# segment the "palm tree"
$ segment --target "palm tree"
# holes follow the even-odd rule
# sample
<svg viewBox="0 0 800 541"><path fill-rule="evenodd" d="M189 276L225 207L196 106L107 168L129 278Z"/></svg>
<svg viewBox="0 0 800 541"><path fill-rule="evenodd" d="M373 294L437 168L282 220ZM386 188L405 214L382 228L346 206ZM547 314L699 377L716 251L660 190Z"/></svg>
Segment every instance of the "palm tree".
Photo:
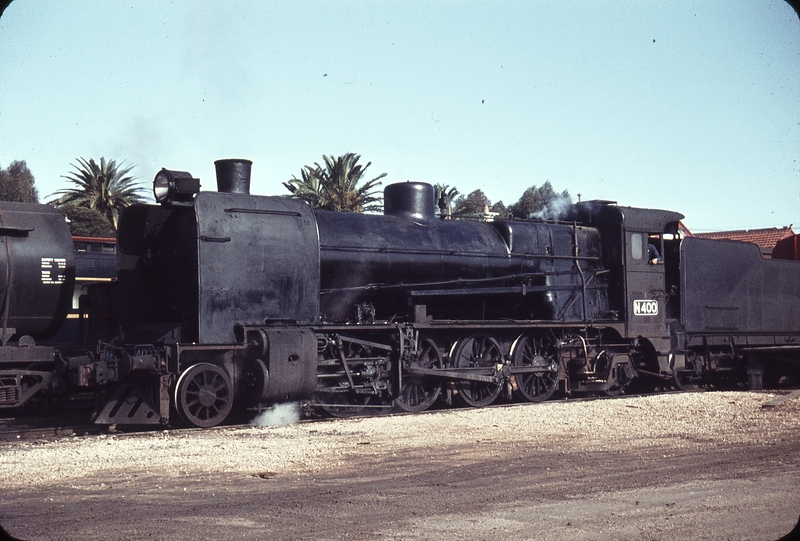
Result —
<svg viewBox="0 0 800 541"><path fill-rule="evenodd" d="M84 207L97 210L107 217L116 230L118 224L119 214L122 209L135 203L145 202L139 194L142 188L137 185L135 177L127 176L134 166L123 167L124 163L117 164L115 160L106 161L102 156L99 165L92 159L86 160L82 158L76 159L80 165L70 164L75 168L75 172L62 176L79 187L57 191L54 195L61 194L59 198L51 202L56 206L71 206Z"/></svg>
<svg viewBox="0 0 800 541"><path fill-rule="evenodd" d="M314 209L330 210L342 212L379 212L382 208L382 197L375 188L381 185L380 179L386 177L385 172L359 186L372 162L362 166L357 163L361 155L348 153L338 157L323 155L324 167L318 163L303 168L300 179L294 177L283 184L291 193L290 197L302 199L309 203Z"/></svg>
<svg viewBox="0 0 800 541"><path fill-rule="evenodd" d="M320 209L325 207L328 203L327 191L324 185L324 173L321 167L316 162L314 167L307 165L301 170L301 178L299 179L293 176L291 180L282 184L292 193L289 197L302 199L308 203L315 209Z"/></svg>
<svg viewBox="0 0 800 541"><path fill-rule="evenodd" d="M456 187L450 187L449 185L436 183L435 188L435 199L440 210L440 215L449 217L451 213L451 207L456 197L460 193Z"/></svg>

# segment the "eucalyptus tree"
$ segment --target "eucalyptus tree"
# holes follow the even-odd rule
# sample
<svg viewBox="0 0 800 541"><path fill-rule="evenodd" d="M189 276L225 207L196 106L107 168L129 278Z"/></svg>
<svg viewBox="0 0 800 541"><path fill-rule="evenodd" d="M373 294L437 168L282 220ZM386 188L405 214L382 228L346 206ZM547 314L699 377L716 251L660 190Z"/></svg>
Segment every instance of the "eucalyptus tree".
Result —
<svg viewBox="0 0 800 541"><path fill-rule="evenodd" d="M38 192L35 186L35 180L33 175L27 166L26 161L12 161L6 169L0 169L0 200L5 201L11 201L31 203L38 203Z"/></svg>
<svg viewBox="0 0 800 541"><path fill-rule="evenodd" d="M453 214L455 216L467 216L482 213L486 207L487 210L491 206L491 202L481 189L478 189L466 195L461 195L456 199Z"/></svg>
<svg viewBox="0 0 800 541"><path fill-rule="evenodd" d="M527 188L518 201L508 209L513 213L514 217L526 219L531 217L544 218L555 217L550 214L556 214L555 209L563 207L571 203L571 198L567 189L558 194L553 188L550 181L546 181L541 187L533 186Z"/></svg>

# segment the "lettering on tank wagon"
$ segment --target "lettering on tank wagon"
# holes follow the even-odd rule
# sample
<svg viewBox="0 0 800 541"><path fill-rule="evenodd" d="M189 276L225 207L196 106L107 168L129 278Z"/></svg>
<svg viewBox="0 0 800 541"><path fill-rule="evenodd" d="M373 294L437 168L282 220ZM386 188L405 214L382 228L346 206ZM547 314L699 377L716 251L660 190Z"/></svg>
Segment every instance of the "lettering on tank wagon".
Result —
<svg viewBox="0 0 800 541"><path fill-rule="evenodd" d="M63 284L66 279L66 268L67 266L65 258L41 257L41 279L43 284Z"/></svg>
<svg viewBox="0 0 800 541"><path fill-rule="evenodd" d="M633 312L635 316L651 316L658 315L658 304L657 300L633 300Z"/></svg>

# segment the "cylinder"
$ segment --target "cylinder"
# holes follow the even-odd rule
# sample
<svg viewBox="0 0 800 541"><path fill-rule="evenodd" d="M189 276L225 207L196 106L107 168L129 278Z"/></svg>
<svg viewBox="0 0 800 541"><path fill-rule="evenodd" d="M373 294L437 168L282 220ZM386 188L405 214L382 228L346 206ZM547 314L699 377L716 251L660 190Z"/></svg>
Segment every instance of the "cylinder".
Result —
<svg viewBox="0 0 800 541"><path fill-rule="evenodd" d="M215 161L217 179L218 191L225 193L250 194L250 182L252 161L244 159L223 159Z"/></svg>

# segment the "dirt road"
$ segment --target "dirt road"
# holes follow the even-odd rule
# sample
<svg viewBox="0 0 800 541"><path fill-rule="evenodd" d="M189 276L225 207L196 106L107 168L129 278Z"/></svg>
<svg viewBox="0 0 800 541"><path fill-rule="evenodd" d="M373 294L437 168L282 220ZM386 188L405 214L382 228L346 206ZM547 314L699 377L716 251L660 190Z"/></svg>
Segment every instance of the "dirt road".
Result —
<svg viewBox="0 0 800 541"><path fill-rule="evenodd" d="M232 428L192 433L161 432L135 436L103 436L1 445L0 524L20 539L466 539L774 540L790 531L800 515L800 406L796 400L771 409L760 407L774 394L725 392L625 398L599 402L557 402L478 410L451 410L422 415L359 419L275 427Z"/></svg>

